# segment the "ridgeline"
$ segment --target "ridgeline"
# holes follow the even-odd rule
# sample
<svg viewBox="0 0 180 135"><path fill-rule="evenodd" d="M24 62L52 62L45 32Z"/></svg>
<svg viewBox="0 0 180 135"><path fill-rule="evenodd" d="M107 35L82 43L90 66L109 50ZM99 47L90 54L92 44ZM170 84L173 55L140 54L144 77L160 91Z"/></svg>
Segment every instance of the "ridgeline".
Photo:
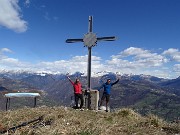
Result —
<svg viewBox="0 0 180 135"><path fill-rule="evenodd" d="M131 135L129 134L138 135L163 135L180 134L180 124L178 121L171 123L169 123L161 119L154 115L150 114L146 116L142 116L130 109L122 108L124 109L117 109L112 112L108 112L108 113L100 111L98 112L90 110L86 110L82 111L73 109L68 107L52 107L43 106L35 108L28 108L26 107L18 109L5 111L0 112L0 134L17 135L76 135Z"/></svg>

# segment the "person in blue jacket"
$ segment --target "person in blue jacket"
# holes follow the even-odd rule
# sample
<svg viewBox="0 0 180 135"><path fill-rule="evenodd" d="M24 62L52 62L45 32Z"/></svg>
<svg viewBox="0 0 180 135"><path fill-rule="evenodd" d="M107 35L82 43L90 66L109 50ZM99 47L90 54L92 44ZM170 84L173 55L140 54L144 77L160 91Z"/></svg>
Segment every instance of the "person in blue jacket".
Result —
<svg viewBox="0 0 180 135"><path fill-rule="evenodd" d="M119 82L119 77L116 82L115 80L114 84L113 82L112 84L110 79L107 79L107 82L102 85L98 90L99 92L103 87L104 89L104 90L101 100L100 105L101 107L104 100L105 98L106 100L106 112L108 112L108 105L110 98L111 87L115 84Z"/></svg>

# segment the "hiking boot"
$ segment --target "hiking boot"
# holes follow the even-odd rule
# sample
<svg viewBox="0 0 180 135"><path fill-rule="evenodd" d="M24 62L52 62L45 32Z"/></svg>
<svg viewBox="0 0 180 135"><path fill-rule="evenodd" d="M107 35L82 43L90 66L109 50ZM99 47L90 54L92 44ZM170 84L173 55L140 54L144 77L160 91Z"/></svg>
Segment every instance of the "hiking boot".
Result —
<svg viewBox="0 0 180 135"><path fill-rule="evenodd" d="M81 107L80 111L84 111L83 107L82 109Z"/></svg>

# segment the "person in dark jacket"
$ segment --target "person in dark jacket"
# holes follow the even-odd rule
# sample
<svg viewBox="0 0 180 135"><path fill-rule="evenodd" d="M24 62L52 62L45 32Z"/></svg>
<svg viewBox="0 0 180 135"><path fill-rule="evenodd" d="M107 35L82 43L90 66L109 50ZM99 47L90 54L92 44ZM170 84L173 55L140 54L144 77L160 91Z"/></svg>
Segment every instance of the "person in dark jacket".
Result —
<svg viewBox="0 0 180 135"><path fill-rule="evenodd" d="M75 109L79 109L78 108L82 109L84 102L82 92L82 86L79 79L75 79L77 80L74 82L71 80L69 76L67 76L67 77L73 86L74 90L75 104ZM78 104L80 98L81 104L80 102L80 107L78 107Z"/></svg>
<svg viewBox="0 0 180 135"><path fill-rule="evenodd" d="M115 84L119 82L119 77L118 80L113 83L112 84L110 79L107 79L107 82L102 85L98 90L99 92L101 88L104 88L104 90L101 100L100 105L101 107L104 100L105 98L106 100L106 112L108 112L108 105L110 98L111 87Z"/></svg>

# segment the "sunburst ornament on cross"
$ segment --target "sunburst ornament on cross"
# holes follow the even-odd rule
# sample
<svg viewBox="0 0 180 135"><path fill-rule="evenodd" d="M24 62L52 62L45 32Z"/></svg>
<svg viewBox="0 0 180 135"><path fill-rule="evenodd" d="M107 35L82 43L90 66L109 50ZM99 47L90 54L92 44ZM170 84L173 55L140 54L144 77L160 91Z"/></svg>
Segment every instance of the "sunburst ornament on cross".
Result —
<svg viewBox="0 0 180 135"><path fill-rule="evenodd" d="M83 39L84 45L88 47L92 47L96 45L97 43L97 39L96 34L95 34L91 32L90 32L86 34Z"/></svg>

